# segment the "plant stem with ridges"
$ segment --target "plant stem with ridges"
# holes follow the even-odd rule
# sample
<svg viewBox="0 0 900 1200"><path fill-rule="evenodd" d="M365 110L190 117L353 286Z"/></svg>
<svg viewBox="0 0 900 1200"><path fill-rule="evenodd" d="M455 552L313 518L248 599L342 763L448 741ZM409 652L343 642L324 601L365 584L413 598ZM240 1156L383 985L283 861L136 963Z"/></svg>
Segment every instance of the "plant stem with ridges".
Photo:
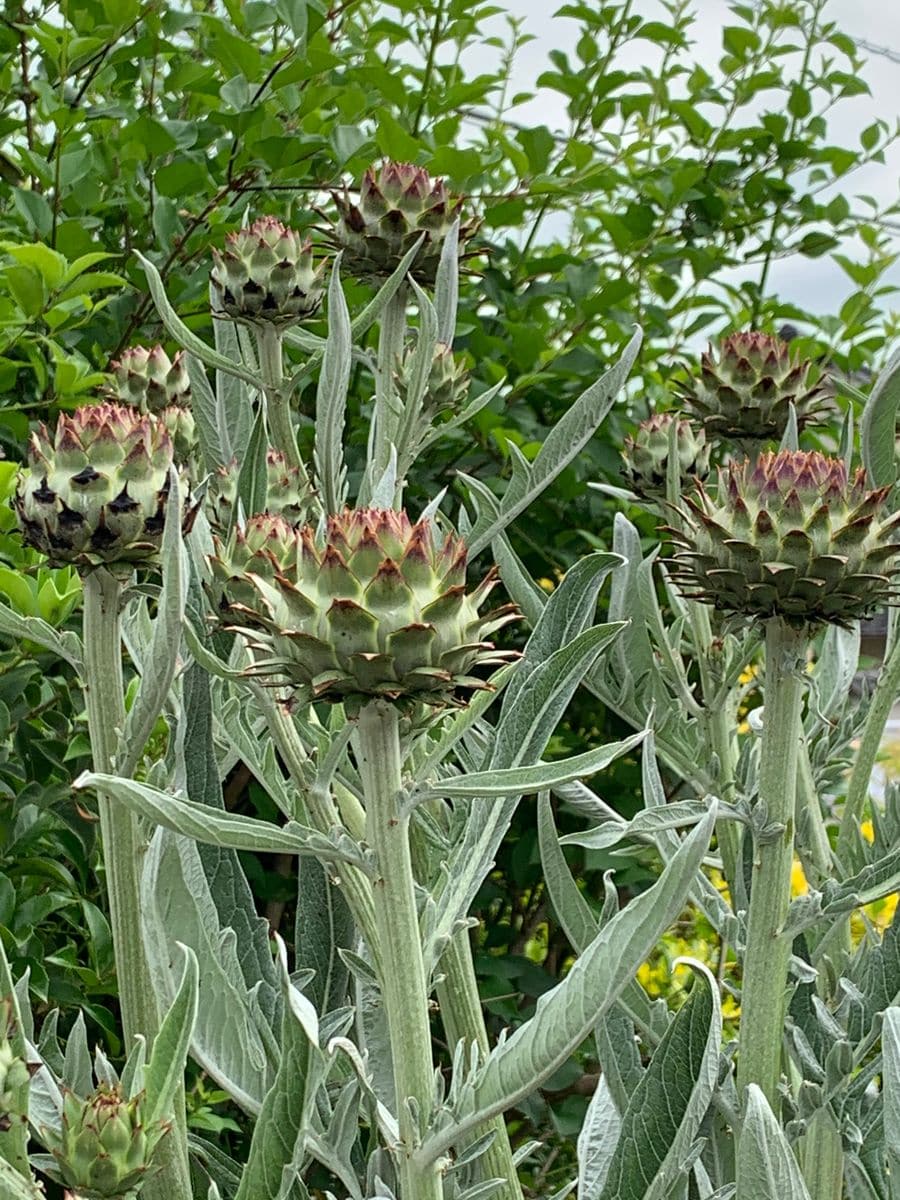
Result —
<svg viewBox="0 0 900 1200"><path fill-rule="evenodd" d="M145 1037L149 1050L159 1028L160 1016L149 965L145 956L141 916L141 868L148 839L141 827L138 817L103 793L98 793L103 857L125 1045L130 1050L136 1035ZM125 725L124 691L120 613L123 585L108 569L99 567L84 578L84 688L94 770L100 773L115 773L115 760ZM190 1198L191 1194L183 1094L180 1089L175 1099L174 1125L170 1135L161 1141L153 1160L159 1170L146 1182L142 1194L147 1200L170 1200L174 1196Z"/></svg>
<svg viewBox="0 0 900 1200"><path fill-rule="evenodd" d="M367 821L367 839L375 857L377 875L373 889L382 965L380 984L390 1038L400 1138L396 1151L400 1187L399 1200L443 1200L442 1181L434 1164L419 1168L413 1157L423 1132L418 1123L426 1120L433 1103L434 1084L429 1009L429 992L416 905L409 833L409 814L402 808L402 759L397 708L390 703L377 700L366 704L360 711L355 743L364 792ZM413 1100L419 1114L416 1121L407 1100Z"/></svg>
<svg viewBox="0 0 900 1200"><path fill-rule="evenodd" d="M740 1098L750 1083L759 1085L774 1112L778 1113L778 1097L791 940L782 933L791 898L791 874L793 861L798 760L801 737L802 674L807 638L776 616L767 622L766 637L765 699L759 782L759 805L765 808L767 825L781 825L782 831L756 839L752 872L746 946L744 955L737 1085Z"/></svg>

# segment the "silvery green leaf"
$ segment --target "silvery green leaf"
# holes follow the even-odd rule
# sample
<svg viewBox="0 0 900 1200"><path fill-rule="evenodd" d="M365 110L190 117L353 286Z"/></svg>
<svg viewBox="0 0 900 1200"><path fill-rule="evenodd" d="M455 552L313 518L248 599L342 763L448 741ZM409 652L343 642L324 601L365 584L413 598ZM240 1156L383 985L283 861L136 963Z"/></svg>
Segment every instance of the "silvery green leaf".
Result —
<svg viewBox="0 0 900 1200"><path fill-rule="evenodd" d="M779 450L786 450L795 451L799 450L799 434L796 410L795 406L792 402L788 402L788 420L779 446Z"/></svg>
<svg viewBox="0 0 900 1200"><path fill-rule="evenodd" d="M838 903L843 898L856 897L858 905L866 905L900 890L900 846L882 857L864 867L855 874L841 881L840 885L825 896L829 906Z"/></svg>
<svg viewBox="0 0 900 1200"><path fill-rule="evenodd" d="M497 1178L477 1183L458 1192L458 1200L486 1200L497 1195L507 1182L503 1179Z"/></svg>
<svg viewBox="0 0 900 1200"><path fill-rule="evenodd" d="M138 250L133 251L144 269L151 295L160 317L169 334L186 350L190 352L207 365L244 380L253 386L257 386L257 378L240 364L231 360L205 343L184 324L170 304L160 275L155 266Z"/></svg>
<svg viewBox="0 0 900 1200"><path fill-rule="evenodd" d="M4 1200L44 1200L46 1194L33 1178L26 1178L8 1162L4 1158L0 1158L0 1194Z"/></svg>
<svg viewBox="0 0 900 1200"><path fill-rule="evenodd" d="M656 835L662 832L693 825L703 818L709 806L703 799L670 802L663 809L655 808L645 809L629 822L609 821L595 828L566 835L560 839L562 845L577 845L590 849L605 849L629 838L655 840ZM720 804L719 809L720 820L735 811Z"/></svg>
<svg viewBox="0 0 900 1200"><path fill-rule="evenodd" d="M577 687L601 654L621 633L624 625L611 623L587 628L567 642L556 641L561 647L542 659L530 659L527 645L525 655L506 690L492 750L486 767L497 769L531 764L541 757L551 736Z"/></svg>
<svg viewBox="0 0 900 1200"><path fill-rule="evenodd" d="M221 465L227 465L235 457L240 464L254 423L254 409L247 383L253 381L254 391L258 390L260 385L259 371L254 342L250 331L243 326L221 315L221 300L215 289L210 286L210 307L213 314L213 331L215 348L227 361L242 365L250 374L250 381L226 371L217 370L215 374L215 420L222 447L228 449L228 459Z"/></svg>
<svg viewBox="0 0 900 1200"><path fill-rule="evenodd" d="M305 858L299 863L296 919L295 924L295 969L313 969L316 975L306 990L318 1012L325 1014L344 1004L348 993L349 971L338 951L351 948L356 943L355 924L342 890L331 882L330 874L322 864L311 858Z"/></svg>
<svg viewBox="0 0 900 1200"><path fill-rule="evenodd" d="M434 305L437 316L437 339L448 346L452 345L456 324L458 297L459 255L458 241L459 237L459 218L453 223L444 240L435 279L434 294Z"/></svg>
<svg viewBox="0 0 900 1200"><path fill-rule="evenodd" d="M616 648L613 657L619 675L624 678L633 677L641 678L653 669L653 652L644 622L634 619L635 597L638 590L638 573L643 559L639 532L620 512L614 517L613 551L621 556L626 565L614 574L611 582L609 616L611 620L626 620L630 622L626 631Z"/></svg>
<svg viewBox="0 0 900 1200"><path fill-rule="evenodd" d="M838 716L846 705L850 688L856 673L859 661L860 633L859 623L855 621L849 629L831 625L827 627L811 677L815 694L814 715L826 721Z"/></svg>
<svg viewBox="0 0 900 1200"><path fill-rule="evenodd" d="M186 359L191 385L191 410L195 423L202 462L206 470L211 472L231 461L233 454L231 443L226 430L220 429L217 417L217 401L208 380L204 365L195 355L188 353Z"/></svg>
<svg viewBox="0 0 900 1200"><path fill-rule="evenodd" d="M810 1200L797 1160L761 1089L754 1083L747 1088L745 1113L738 1145L736 1200Z"/></svg>
<svg viewBox="0 0 900 1200"><path fill-rule="evenodd" d="M900 404L900 349L894 353L877 379L865 404L860 425L860 435L863 461L865 465L871 487L879 487L893 484L897 477L897 468L895 460L895 440L898 408Z"/></svg>
<svg viewBox="0 0 900 1200"><path fill-rule="evenodd" d="M187 587L187 572L181 532L182 506L177 470L172 466L169 471L169 488L161 547L162 587L148 651L142 659L139 690L126 719L123 742L127 749L123 761L118 765L124 775L132 774L165 704L178 667L182 625L185 611Z"/></svg>
<svg viewBox="0 0 900 1200"><path fill-rule="evenodd" d="M722 1023L718 987L707 967L687 959L697 977L688 1000L676 1014L633 1093L622 1119L622 1129L602 1192L602 1200L666 1200L681 1177L713 1095L718 1073Z"/></svg>
<svg viewBox="0 0 900 1200"><path fill-rule="evenodd" d="M626 380L640 348L642 334L638 329L626 347L618 363L581 394L568 411L550 432L527 473L514 473L501 502L499 518L480 518L466 540L473 558L483 549L542 493L582 450L598 428Z"/></svg>
<svg viewBox="0 0 900 1200"><path fill-rule="evenodd" d="M266 511L268 485L267 456L269 445L266 423L265 406L261 405L255 419L250 437L245 449L241 447L240 467L237 480L237 492L238 504L235 508L235 515L239 506L246 518Z"/></svg>
<svg viewBox="0 0 900 1200"><path fill-rule="evenodd" d="M425 394L438 340L438 319L434 308L427 295L414 280L410 280L419 312L419 326L411 358L406 400L406 405L409 411L405 416L413 422L420 409Z"/></svg>
<svg viewBox="0 0 900 1200"><path fill-rule="evenodd" d="M64 1085L82 1096L90 1095L93 1090L93 1072L91 1058L83 1012L80 1011L66 1041L64 1066L61 1081Z"/></svg>
<svg viewBox="0 0 900 1200"><path fill-rule="evenodd" d="M541 757L550 737L584 674L596 657L618 632L619 627L599 626L584 631L569 644L529 670L514 707L504 704L487 765L492 769L515 767ZM490 869L516 808L518 796L490 805L469 801L463 836L453 848L443 879L436 892L437 913L433 934L435 946L452 933L458 919L467 913L480 886Z"/></svg>
<svg viewBox="0 0 900 1200"><path fill-rule="evenodd" d="M598 552L586 556L573 565L548 599L542 594L542 606L537 612L532 633L526 645L522 660L504 696L504 708L514 708L533 668L543 663L561 648L565 647L593 623L599 592L607 576L623 565L624 560L616 555Z"/></svg>
<svg viewBox="0 0 900 1200"><path fill-rule="evenodd" d="M602 1192L619 1138L622 1122L604 1076L602 1075L591 1099L577 1142L578 1164L579 1168L577 1200L598 1200Z"/></svg>
<svg viewBox="0 0 900 1200"><path fill-rule="evenodd" d="M883 1073L882 1078L883 1102L883 1121L884 1139L891 1190L891 1200L897 1200L900 1195L900 1008L893 1006L885 1010L882 1033Z"/></svg>
<svg viewBox="0 0 900 1200"><path fill-rule="evenodd" d="M252 990L246 988L243 958L250 948L239 945L232 931L222 926L195 842L157 829L146 856L142 887L146 952L163 996L174 997L176 985L172 964L177 960L177 942L191 946L200 964L198 1017L192 1041L192 1055L246 1112L258 1114L280 1056L275 1036Z"/></svg>
<svg viewBox="0 0 900 1200"><path fill-rule="evenodd" d="M76 671L81 672L83 668L81 641L75 633L70 631L59 632L41 618L21 616L5 603L0 603L0 633L13 638L15 642L32 641L50 651L70 664Z"/></svg>
<svg viewBox="0 0 900 1200"><path fill-rule="evenodd" d="M375 482L370 499L371 507L389 509L393 505L397 487L397 455L396 448L392 445L390 449L389 461L381 477Z"/></svg>
<svg viewBox="0 0 900 1200"><path fill-rule="evenodd" d="M96 788L124 804L133 811L176 833L219 846L272 853L328 855L335 861L357 861L336 845L332 845L324 836L295 822L280 826L258 819L223 810L219 811L170 794L157 788L119 777L85 772L72 785L77 788Z"/></svg>
<svg viewBox="0 0 900 1200"><path fill-rule="evenodd" d="M315 434L315 461L319 487L327 514L338 513L346 500L346 467L344 462L343 443L347 396L351 364L352 342L349 313L340 280L340 253L335 259L328 291L328 333L317 390Z"/></svg>
<svg viewBox="0 0 900 1200"><path fill-rule="evenodd" d="M199 973L197 957L190 948L181 945L184 965L181 983L171 1006L163 1019L153 1044L144 1074L144 1088L146 1095L146 1119L148 1124L167 1119L173 1115L173 1104L183 1081L188 1052L198 1013Z"/></svg>
<svg viewBox="0 0 900 1200"><path fill-rule="evenodd" d="M235 1200L258 1200L262 1197L279 1195L285 1168L291 1165L295 1151L295 1143L310 1131L316 1093L325 1076L325 1059L319 1047L318 1019L312 1005L290 982L284 945L278 938L278 956L283 995L283 1018L281 1036L281 1059L273 1084L266 1096L254 1129L247 1162Z"/></svg>
<svg viewBox="0 0 900 1200"><path fill-rule="evenodd" d="M495 561L500 573L504 588L522 612L529 625L535 627L549 600L547 593L534 581L511 546L506 535L501 533L494 541L492 547Z"/></svg>
<svg viewBox="0 0 900 1200"><path fill-rule="evenodd" d="M498 797L529 794L547 789L591 775L605 769L614 760L629 752L643 740L645 735L642 731L618 742L611 743L583 753L549 763L499 770L474 772L441 780L429 788L423 799L433 795L451 799L470 797Z"/></svg>
<svg viewBox="0 0 900 1200"><path fill-rule="evenodd" d="M688 835L655 884L610 920L578 959L562 982L539 999L535 1014L490 1054L474 1086L470 1112L461 1114L448 1138L446 1133L428 1138L419 1154L422 1162L430 1162L471 1128L506 1110L539 1087L568 1057L619 996L664 931L679 915L707 850L715 819L715 804L703 821Z"/></svg>

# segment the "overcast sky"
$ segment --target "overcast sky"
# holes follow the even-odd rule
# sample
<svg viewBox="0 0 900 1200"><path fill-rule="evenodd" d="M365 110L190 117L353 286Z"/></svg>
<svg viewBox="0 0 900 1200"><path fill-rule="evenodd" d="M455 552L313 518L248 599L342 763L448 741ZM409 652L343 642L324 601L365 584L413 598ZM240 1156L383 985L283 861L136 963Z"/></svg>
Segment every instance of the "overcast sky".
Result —
<svg viewBox="0 0 900 1200"><path fill-rule="evenodd" d="M830 116L830 141L858 148L860 131L880 117L894 123L900 116L900 0L828 0L824 15L850 36L893 49L898 61L868 51L864 76L873 94L842 101ZM573 55L578 25L572 20L550 16L563 0L504 0L504 9L525 19L525 29L536 38L520 50L512 91L533 89L537 78L547 65L547 53L556 47ZM827 257L806 260L798 256L774 265L769 284L785 298L818 313L834 312L853 287L840 268ZM900 144L889 149L885 164L872 164L853 174L846 184L849 197L867 193L883 203L893 203L900 199ZM696 56L699 62L717 61L721 53L722 27L734 22L727 0L695 0L693 8L701 17L692 27ZM566 129L565 97L556 92L543 89L535 100L515 110L524 119L560 130ZM660 15L654 0L639 0L635 10L652 19ZM486 64L497 51L481 46L473 55L470 65ZM900 288L900 262L891 271L891 281ZM887 302L891 309L900 310L900 292ZM622 65L637 65L639 51L635 46L635 62Z"/></svg>

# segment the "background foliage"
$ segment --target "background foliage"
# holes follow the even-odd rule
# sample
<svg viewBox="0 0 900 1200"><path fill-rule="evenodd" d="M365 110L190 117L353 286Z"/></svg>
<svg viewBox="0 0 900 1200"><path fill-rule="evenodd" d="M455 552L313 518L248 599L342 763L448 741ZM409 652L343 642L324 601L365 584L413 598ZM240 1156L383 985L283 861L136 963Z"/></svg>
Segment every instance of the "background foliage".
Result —
<svg viewBox="0 0 900 1200"><path fill-rule="evenodd" d="M828 129L833 109L866 91L866 71L853 42L831 23L826 0L784 0L732 6L717 62L696 61L691 8L681 0L567 4L557 17L579 27L574 56L549 48L544 73L517 92L523 27L496 5L454 0L345 1L328 8L317 0L192 1L84 0L67 4L6 0L0 17L0 444L14 461L31 423L82 402L101 384L110 362L128 343L160 338L134 249L154 260L182 317L196 330L207 322L208 251L250 213L271 212L315 232L330 196L381 155L416 162L467 194L483 219L479 251L461 298L459 350L467 354L478 388L506 379L504 391L456 439L456 455L418 463L413 503L452 483L459 468L491 481L505 473L511 442L531 457L550 426L589 380L602 372L639 322L647 334L628 403L616 410L590 448L513 530L517 548L548 588L586 548L609 546L613 505L587 481L617 482L618 445L631 422L668 403L667 381L706 336L741 327L797 326L808 350L862 383L899 323L889 312L890 222L897 214L853 193L853 171L881 156L898 131L879 119L862 131L859 145L834 145ZM72 802L68 783L84 764L83 704L68 669L21 644L0 654L0 932L17 973L29 965L36 999L47 1006L85 1004L100 1030L110 1030L114 996L108 932L93 871L93 824ZM568 949L540 891L535 823L526 804L483 898L479 969L498 1026L519 1019L566 966ZM79 599L77 580L38 568L14 538L0 508L0 595L14 607L62 626ZM831 255L849 278L851 292L835 311L802 312L771 291L772 265L788 257ZM563 1135L590 1091L591 1063L572 1062L554 1083L554 1123ZM576 751L616 721L582 698L554 748ZM249 864L262 911L288 932L279 862ZM566 97L566 129L521 121L516 112L538 86ZM602 782L605 800L628 812L639 784L636 764L624 759ZM267 802L238 767L228 787L228 803L264 810ZM608 859L593 851L577 862L587 895L599 898ZM365 416L372 382L360 369L353 385L357 415ZM616 881L639 888L646 875L637 861ZM472 51L485 42L491 69L475 73ZM196 1108L207 1115L216 1097L199 1089ZM0 491L10 494L12 468L0 463ZM552 1190L553 1162L534 1187ZM548 1111L522 1114L544 1128Z"/></svg>

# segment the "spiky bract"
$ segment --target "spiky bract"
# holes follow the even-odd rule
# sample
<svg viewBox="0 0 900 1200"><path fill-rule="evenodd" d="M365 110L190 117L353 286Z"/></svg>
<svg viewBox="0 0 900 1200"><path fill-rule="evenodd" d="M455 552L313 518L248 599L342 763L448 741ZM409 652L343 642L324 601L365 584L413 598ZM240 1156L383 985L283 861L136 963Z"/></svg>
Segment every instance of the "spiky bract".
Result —
<svg viewBox="0 0 900 1200"><path fill-rule="evenodd" d="M471 591L465 590L466 548L458 536L441 537L432 522L424 518L413 525L403 512L361 508L330 517L322 537L308 526L296 532L282 518L266 515L251 519L212 560L224 622L242 633L256 652L256 673L291 682L311 698L359 703L374 697L439 704L462 701L470 690L487 686L472 670L509 661L510 653L497 650L487 638L516 616L510 605L479 617L479 609L496 582L493 572Z"/></svg>
<svg viewBox="0 0 900 1200"><path fill-rule="evenodd" d="M889 488L867 489L863 470L849 478L844 461L815 452L764 452L755 465L748 460L721 469L715 497L699 484L693 496L686 497L682 529L672 532L679 547L673 571L688 593L722 610L760 618L779 616L796 625L823 623L845 625L872 612L891 598L898 565L900 515L884 509Z"/></svg>
<svg viewBox="0 0 900 1200"><path fill-rule="evenodd" d="M125 350L120 358L111 363L113 378L113 399L137 406L141 411L157 414L169 406L188 407L191 399L191 383L183 351L178 351L171 360L161 344L150 348L135 346Z"/></svg>
<svg viewBox="0 0 900 1200"><path fill-rule="evenodd" d="M348 273L362 279L378 281L390 275L405 255L424 233L425 239L410 269L410 274L417 282L430 284L434 282L444 240L462 211L464 200L450 193L441 179L433 179L423 169L411 164L386 161L378 168L370 167L362 178L358 203L353 203L348 193L332 195L341 217L331 233L334 245L343 250L343 268ZM459 232L460 253L477 228L477 221L461 221Z"/></svg>
<svg viewBox="0 0 900 1200"><path fill-rule="evenodd" d="M163 528L169 469L173 461L173 445L167 430L157 418L127 406L106 403L84 407L60 417L53 437L43 425L30 439L27 465L21 474L14 502L25 542L47 555L52 565L73 563L82 570L103 564L139 562L153 557L159 549Z"/></svg>
<svg viewBox="0 0 900 1200"><path fill-rule="evenodd" d="M60 1130L43 1129L43 1138L55 1160L57 1172L62 1182L83 1200L110 1200L134 1194L141 1186L151 1171L154 1152L171 1127L166 1121L148 1122L143 1112L142 1094L125 1100L119 1087L101 1087L85 1099L68 1090L64 1095Z"/></svg>
<svg viewBox="0 0 900 1200"><path fill-rule="evenodd" d="M699 375L691 377L679 387L680 396L688 415L703 423L708 437L744 442L780 440L788 426L791 404L795 410L798 429L827 420L834 414L828 388L823 383L820 370L810 362L797 359L786 342L774 336L757 332L743 332L731 335L722 341L717 355L711 345L701 358Z"/></svg>
<svg viewBox="0 0 900 1200"><path fill-rule="evenodd" d="M286 327L312 316L317 312L323 297L322 279L325 263L315 268L311 241L270 215L256 220L248 227L227 235L224 252L213 250L214 263L210 277L222 310L228 316L248 322Z"/></svg>
<svg viewBox="0 0 900 1200"><path fill-rule="evenodd" d="M631 490L644 499L653 502L665 501L671 430L675 427L675 446L681 478L705 479L708 475L710 450L702 429L695 429L690 422L673 413L668 412L655 414L639 424L635 433L625 438L622 454L624 461L623 474Z"/></svg>
<svg viewBox="0 0 900 1200"><path fill-rule="evenodd" d="M303 522L308 514L312 491L303 480L299 469L291 465L282 451L269 448L266 457L266 512L283 517L290 525L295 526ZM229 530L234 519L238 497L239 467L234 459L229 466L219 468L212 478L207 497L207 513L213 528L222 531Z"/></svg>

